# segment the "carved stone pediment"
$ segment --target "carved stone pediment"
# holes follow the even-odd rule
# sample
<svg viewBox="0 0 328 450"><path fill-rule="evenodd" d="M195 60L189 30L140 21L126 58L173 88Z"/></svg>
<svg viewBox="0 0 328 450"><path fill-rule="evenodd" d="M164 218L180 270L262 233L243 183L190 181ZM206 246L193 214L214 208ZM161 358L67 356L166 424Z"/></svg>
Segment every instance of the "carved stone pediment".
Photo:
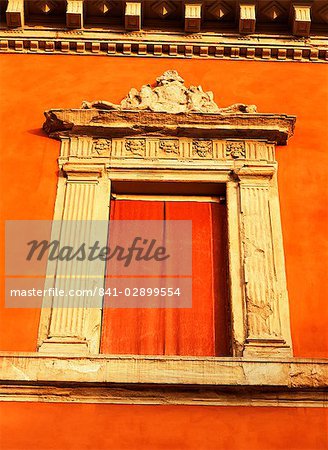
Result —
<svg viewBox="0 0 328 450"><path fill-rule="evenodd" d="M131 89L127 97L123 99L119 106L106 101L84 102L81 109L53 109L45 112L46 120L43 127L46 132L55 138L67 135L74 136L87 136L99 138L151 136L162 137L190 137L202 139L216 138L253 139L263 139L283 146L294 132L295 116L256 113L256 106L238 103L226 108L219 108L214 101L212 92L204 92L200 86L187 88L183 80L176 71L168 71L158 78L156 86L144 85L141 90Z"/></svg>
<svg viewBox="0 0 328 450"><path fill-rule="evenodd" d="M119 110L122 111L134 110L160 112L164 112L173 114L195 112L226 114L245 113L256 113L256 105L235 104L225 108L219 108L214 101L212 91L205 92L201 86L191 86L188 88L184 85L184 81L176 70L169 70L156 79L156 85L153 87L149 84L142 86L140 90L132 88L128 94L119 105L106 101L101 100L91 102L85 101L82 105L83 109Z"/></svg>

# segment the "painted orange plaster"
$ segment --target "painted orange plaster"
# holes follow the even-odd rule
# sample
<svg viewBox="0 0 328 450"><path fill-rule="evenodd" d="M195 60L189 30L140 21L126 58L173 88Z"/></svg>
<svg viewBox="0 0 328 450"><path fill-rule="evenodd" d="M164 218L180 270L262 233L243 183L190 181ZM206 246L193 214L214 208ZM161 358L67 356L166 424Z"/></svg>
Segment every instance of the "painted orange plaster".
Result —
<svg viewBox="0 0 328 450"><path fill-rule="evenodd" d="M169 450L327 450L327 409L322 408L214 407L104 405L84 404L4 403L2 409L2 431L0 442L2 450Z"/></svg>
<svg viewBox="0 0 328 450"><path fill-rule="evenodd" d="M40 130L44 110L56 107L78 107L83 100L107 99L118 102L130 89L155 80L156 76L168 69L177 69L189 84L202 84L203 88L213 90L218 104L224 107L236 102L257 104L259 111L294 114L298 117L295 135L286 147L278 148L279 179L289 295L290 299L292 334L295 357L328 357L328 337L326 326L328 320L327 293L327 191L328 93L328 66L318 64L185 60L39 55L2 55L0 77L0 111L1 204L1 219L52 219L56 185L56 159L60 144L44 136ZM1 308L0 319L0 350L35 351L39 314L39 310L12 310Z"/></svg>

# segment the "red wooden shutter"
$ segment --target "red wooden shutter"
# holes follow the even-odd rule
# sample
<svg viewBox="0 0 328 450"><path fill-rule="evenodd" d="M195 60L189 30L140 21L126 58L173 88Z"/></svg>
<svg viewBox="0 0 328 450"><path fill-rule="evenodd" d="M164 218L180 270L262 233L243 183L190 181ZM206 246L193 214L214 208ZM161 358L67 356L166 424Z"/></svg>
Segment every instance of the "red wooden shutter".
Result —
<svg viewBox="0 0 328 450"><path fill-rule="evenodd" d="M229 354L228 335L227 287L227 275L225 219L225 206L218 203L194 202L173 202L113 200L111 204L111 220L154 220L158 219L175 220L192 220L193 255L192 276L192 308L178 309L158 309L136 308L122 309L104 308L101 353L122 354L212 356L225 356Z"/></svg>

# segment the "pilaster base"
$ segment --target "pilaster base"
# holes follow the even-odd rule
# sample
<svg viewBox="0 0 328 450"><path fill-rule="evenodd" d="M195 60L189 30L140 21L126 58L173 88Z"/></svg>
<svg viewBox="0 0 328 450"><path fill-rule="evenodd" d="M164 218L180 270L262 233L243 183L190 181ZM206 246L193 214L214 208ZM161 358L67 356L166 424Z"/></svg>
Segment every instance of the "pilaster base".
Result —
<svg viewBox="0 0 328 450"><path fill-rule="evenodd" d="M73 355L89 354L90 352L89 346L87 341L71 339L70 340L66 339L61 339L57 338L55 339L49 338L41 343L38 349L39 353L60 354L75 354Z"/></svg>
<svg viewBox="0 0 328 450"><path fill-rule="evenodd" d="M272 339L247 339L244 349L243 353L243 357L249 358L250 357L281 357L285 358L293 356L292 352L292 348L282 339L270 340Z"/></svg>

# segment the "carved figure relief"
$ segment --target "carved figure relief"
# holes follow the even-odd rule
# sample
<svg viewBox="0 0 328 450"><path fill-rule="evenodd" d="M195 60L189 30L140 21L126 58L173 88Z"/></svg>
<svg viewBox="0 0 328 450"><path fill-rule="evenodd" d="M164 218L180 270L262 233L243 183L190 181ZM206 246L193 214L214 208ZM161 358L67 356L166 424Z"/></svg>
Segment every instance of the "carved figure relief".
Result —
<svg viewBox="0 0 328 450"><path fill-rule="evenodd" d="M94 140L93 149L93 154L96 155L98 154L100 156L104 155L108 155L111 149L111 140L109 139L99 139L95 141Z"/></svg>
<svg viewBox="0 0 328 450"><path fill-rule="evenodd" d="M246 157L245 144L242 142L227 142L226 147L226 156L231 157L235 159L241 158L241 157L245 158Z"/></svg>
<svg viewBox="0 0 328 450"><path fill-rule="evenodd" d="M172 154L179 155L179 141L177 140L172 139L170 140L160 140L159 146L160 148L165 154L170 156Z"/></svg>
<svg viewBox="0 0 328 450"><path fill-rule="evenodd" d="M145 140L143 139L130 139L125 141L125 146L126 150L136 156L144 156L145 150Z"/></svg>
<svg viewBox="0 0 328 450"><path fill-rule="evenodd" d="M212 141L208 140L196 140L198 141L193 141L193 151L194 155L204 158L210 156L212 156Z"/></svg>
<svg viewBox="0 0 328 450"><path fill-rule="evenodd" d="M96 101L90 102L84 101L82 105L82 109L91 109L93 108L105 110L148 110L156 112L165 112L175 114L193 112L226 114L247 113L256 113L256 105L235 104L225 108L219 108L215 102L211 91L205 92L201 86L191 86L188 88L184 85L184 81L176 70L169 70L156 79L156 86L153 87L149 84L142 86L140 90L132 88L128 94L119 105L106 101Z"/></svg>

